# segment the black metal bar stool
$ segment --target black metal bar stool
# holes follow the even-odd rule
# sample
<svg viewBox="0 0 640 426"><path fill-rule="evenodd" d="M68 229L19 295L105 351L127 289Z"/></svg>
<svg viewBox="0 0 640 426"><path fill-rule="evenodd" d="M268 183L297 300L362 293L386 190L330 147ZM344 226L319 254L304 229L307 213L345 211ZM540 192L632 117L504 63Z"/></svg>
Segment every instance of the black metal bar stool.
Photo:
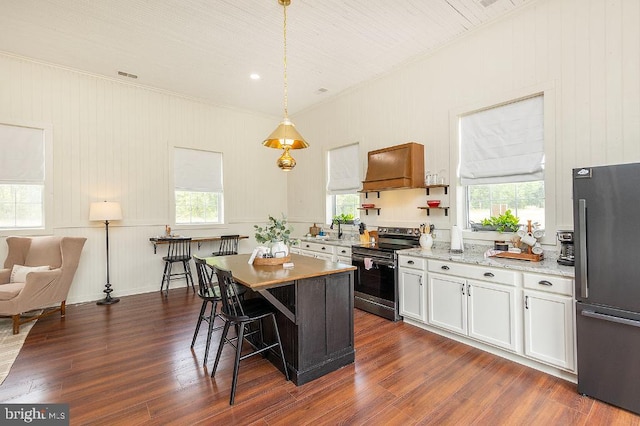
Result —
<svg viewBox="0 0 640 426"><path fill-rule="evenodd" d="M165 286L166 282L165 296L168 294L169 286L171 280L182 276L186 279L187 285L191 284L192 289L195 291L194 283L190 268L191 252L191 237L174 237L163 239L168 242L168 248L167 255L162 258L165 262L163 276L161 284L161 293ZM181 263L183 268L182 272L173 272L172 269L174 263Z"/></svg>
<svg viewBox="0 0 640 426"><path fill-rule="evenodd" d="M259 298L254 298L242 301L236 292L236 287L231 272L217 267L214 269L217 276L222 302L221 314L225 321L224 328L218 349L211 377L215 375L224 345L228 343L236 349L230 401L231 406L234 402L240 361L254 355L278 348L278 354L281 358L286 379L288 382L289 376L275 316L276 309L266 300ZM263 342L262 326L261 320L268 317L272 318L276 342L269 344ZM259 337L255 342L247 341L255 350L241 356L243 341L256 333ZM234 325L237 331L237 337L228 338L228 332L231 325ZM245 327L252 323L257 323L257 329L246 332Z"/></svg>
<svg viewBox="0 0 640 426"><path fill-rule="evenodd" d="M212 333L217 330L223 328L224 318L217 314L217 305L221 300L219 286L214 281L214 272L212 268L208 267L204 259L194 256L199 287L198 291L198 295L203 301L190 348L194 347L196 340L202 321L208 322L208 329L205 353L203 365L206 365L210 346ZM220 318L221 325L215 328L214 327L215 318ZM210 309L208 314L205 312L210 304Z"/></svg>
<svg viewBox="0 0 640 426"><path fill-rule="evenodd" d="M217 256L232 255L238 254L239 235L222 235L221 238L219 248L217 252L212 253L213 256Z"/></svg>

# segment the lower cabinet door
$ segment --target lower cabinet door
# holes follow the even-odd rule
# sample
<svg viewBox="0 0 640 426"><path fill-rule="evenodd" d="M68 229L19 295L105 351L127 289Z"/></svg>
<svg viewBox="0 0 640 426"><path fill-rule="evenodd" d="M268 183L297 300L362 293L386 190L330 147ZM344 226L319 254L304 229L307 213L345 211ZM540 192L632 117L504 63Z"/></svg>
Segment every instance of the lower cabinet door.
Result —
<svg viewBox="0 0 640 426"><path fill-rule="evenodd" d="M329 253L316 253L315 256L316 258L321 259L327 260L329 261L333 261L333 255Z"/></svg>
<svg viewBox="0 0 640 426"><path fill-rule="evenodd" d="M401 316L410 318L426 322L425 301L425 285L426 287L425 273L419 270L399 268L399 292L400 302L399 307Z"/></svg>
<svg viewBox="0 0 640 426"><path fill-rule="evenodd" d="M432 325L439 327L461 334L467 335L467 310L466 281L465 279L429 273L428 278L428 322Z"/></svg>
<svg viewBox="0 0 640 426"><path fill-rule="evenodd" d="M469 280L467 289L469 325L469 336L492 345L513 351L518 349L519 336L516 330L516 324L515 287Z"/></svg>
<svg viewBox="0 0 640 426"><path fill-rule="evenodd" d="M525 355L549 364L570 370L575 371L573 335L573 298L566 296L561 296L547 293L525 290L524 295Z"/></svg>

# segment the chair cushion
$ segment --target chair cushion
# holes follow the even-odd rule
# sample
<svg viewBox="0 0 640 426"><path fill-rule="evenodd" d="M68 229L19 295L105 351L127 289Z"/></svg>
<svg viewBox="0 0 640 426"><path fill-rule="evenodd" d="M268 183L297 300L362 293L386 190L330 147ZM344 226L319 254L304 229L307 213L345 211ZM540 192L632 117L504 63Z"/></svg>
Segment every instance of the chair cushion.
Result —
<svg viewBox="0 0 640 426"><path fill-rule="evenodd" d="M22 283L26 282L26 277L29 272L35 272L46 271L50 270L50 266L30 266L14 265L11 274L10 279L10 283Z"/></svg>
<svg viewBox="0 0 640 426"><path fill-rule="evenodd" d="M4 284L0 285L0 300L4 301L5 300L10 300L17 296L25 286L24 282L20 283L14 283Z"/></svg>

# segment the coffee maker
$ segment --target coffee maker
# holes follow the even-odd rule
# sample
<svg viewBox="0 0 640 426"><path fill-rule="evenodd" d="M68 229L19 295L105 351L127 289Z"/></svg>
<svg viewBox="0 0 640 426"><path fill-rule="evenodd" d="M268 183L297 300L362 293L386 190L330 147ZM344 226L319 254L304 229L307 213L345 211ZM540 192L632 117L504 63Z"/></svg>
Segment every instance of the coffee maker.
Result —
<svg viewBox="0 0 640 426"><path fill-rule="evenodd" d="M557 237L561 244L560 252L557 261L560 264L570 266L574 266L575 260L574 242L573 235L573 231L557 231Z"/></svg>

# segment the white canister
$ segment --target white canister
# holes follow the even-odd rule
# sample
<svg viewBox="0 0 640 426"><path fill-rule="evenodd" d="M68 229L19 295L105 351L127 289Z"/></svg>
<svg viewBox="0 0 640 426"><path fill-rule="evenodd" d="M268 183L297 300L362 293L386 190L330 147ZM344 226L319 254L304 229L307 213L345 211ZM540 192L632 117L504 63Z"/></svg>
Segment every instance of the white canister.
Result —
<svg viewBox="0 0 640 426"><path fill-rule="evenodd" d="M433 239L431 235L432 234L422 234L419 239L419 243L421 248L425 250L429 250L432 248L433 244Z"/></svg>

